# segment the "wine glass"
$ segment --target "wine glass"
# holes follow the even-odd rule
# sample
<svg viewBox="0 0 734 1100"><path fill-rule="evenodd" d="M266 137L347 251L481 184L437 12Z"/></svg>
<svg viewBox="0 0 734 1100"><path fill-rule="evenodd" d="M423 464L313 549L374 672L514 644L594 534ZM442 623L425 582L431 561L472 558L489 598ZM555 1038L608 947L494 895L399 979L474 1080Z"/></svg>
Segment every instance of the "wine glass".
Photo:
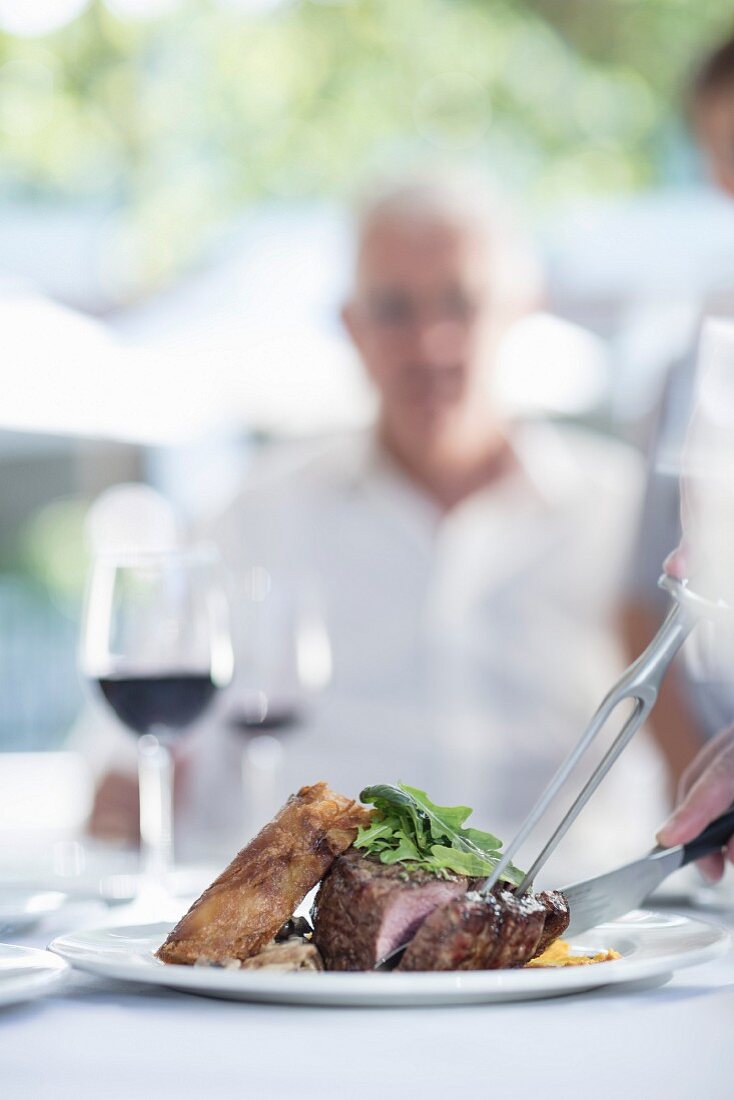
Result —
<svg viewBox="0 0 734 1100"><path fill-rule="evenodd" d="M79 658L81 673L124 725L138 737L142 894L160 899L166 895L166 877L173 860L173 800L171 747L180 734L207 710L218 690L230 683L233 667L226 601L215 550L203 546L182 549L101 553L94 561L87 586Z"/></svg>
<svg viewBox="0 0 734 1100"><path fill-rule="evenodd" d="M237 677L229 719L230 726L243 736L242 774L243 794L247 830L252 832L275 811L278 796L277 781L283 758L282 738L292 734L306 722L315 697L329 684L331 676L331 646L319 599L314 584L280 576L260 565L247 570L242 576L233 599L237 658Z"/></svg>

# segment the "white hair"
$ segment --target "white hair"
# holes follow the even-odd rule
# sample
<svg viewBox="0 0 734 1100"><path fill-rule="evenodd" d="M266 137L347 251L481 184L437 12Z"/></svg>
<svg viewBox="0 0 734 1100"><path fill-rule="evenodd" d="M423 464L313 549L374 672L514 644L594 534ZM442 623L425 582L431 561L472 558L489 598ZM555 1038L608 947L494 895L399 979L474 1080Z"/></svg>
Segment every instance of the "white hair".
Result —
<svg viewBox="0 0 734 1100"><path fill-rule="evenodd" d="M451 169L434 169L404 174L375 181L362 192L356 205L356 235L358 245L375 225L386 223L425 225L438 222L456 226L484 238L495 288L501 298L514 304L536 304L542 296L544 282L540 263L535 247L507 201L487 179L473 173Z"/></svg>

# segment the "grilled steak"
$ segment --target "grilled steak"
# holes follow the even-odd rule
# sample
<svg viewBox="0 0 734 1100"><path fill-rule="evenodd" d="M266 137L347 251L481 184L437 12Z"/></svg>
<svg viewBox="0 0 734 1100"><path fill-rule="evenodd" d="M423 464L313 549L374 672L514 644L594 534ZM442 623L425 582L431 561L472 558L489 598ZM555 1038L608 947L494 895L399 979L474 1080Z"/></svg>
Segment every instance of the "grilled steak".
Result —
<svg viewBox="0 0 734 1100"><path fill-rule="evenodd" d="M470 970L487 968L497 946L497 939L501 924L500 904L493 894L485 898L477 894L466 894L436 909L425 920L408 946L397 969L407 971Z"/></svg>
<svg viewBox="0 0 734 1100"><path fill-rule="evenodd" d="M193 905L158 950L157 955L164 962L192 965L201 955L214 962L221 959L246 959L258 953L264 945L270 942L308 892L317 884L337 856L353 843L359 825L368 823L372 815L363 806L330 790L325 782L301 789L239 854Z"/></svg>
<svg viewBox="0 0 734 1100"><path fill-rule="evenodd" d="M546 912L542 904L532 895L517 898L510 891L502 890L497 894L502 912L502 917L497 946L489 968L494 969L521 967L533 957L544 929Z"/></svg>
<svg viewBox="0 0 734 1100"><path fill-rule="evenodd" d="M423 923L410 943L397 969L405 971L439 971L495 969L523 966L534 954L543 931L546 911L543 906L532 897L515 898L511 892L502 889L485 897L475 892L454 899L435 910Z"/></svg>
<svg viewBox="0 0 734 1100"><path fill-rule="evenodd" d="M533 957L539 956L557 939L563 935L570 923L570 914L567 900L560 891L541 891L533 896L543 905L545 912L545 922L540 941Z"/></svg>
<svg viewBox="0 0 734 1100"><path fill-rule="evenodd" d="M385 865L363 856L359 851L351 849L337 859L323 882L313 907L314 941L322 956L327 970L356 971L372 969L380 959L409 939L434 909L454 898L461 898L469 885L465 878L442 879L427 871L407 871L399 865Z"/></svg>

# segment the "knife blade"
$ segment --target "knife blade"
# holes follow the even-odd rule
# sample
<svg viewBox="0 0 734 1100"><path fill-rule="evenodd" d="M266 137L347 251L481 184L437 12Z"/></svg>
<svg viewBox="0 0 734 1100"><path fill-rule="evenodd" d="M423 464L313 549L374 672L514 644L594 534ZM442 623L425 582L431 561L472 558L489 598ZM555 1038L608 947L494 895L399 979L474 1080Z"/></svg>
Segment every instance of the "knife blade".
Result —
<svg viewBox="0 0 734 1100"><path fill-rule="evenodd" d="M687 844L666 849L657 847L638 860L607 873L563 888L562 892L568 901L571 920L563 937L576 935L596 926L614 919L639 906L651 892L676 870L705 855L722 849L734 834L734 806L723 815L710 824L699 836Z"/></svg>

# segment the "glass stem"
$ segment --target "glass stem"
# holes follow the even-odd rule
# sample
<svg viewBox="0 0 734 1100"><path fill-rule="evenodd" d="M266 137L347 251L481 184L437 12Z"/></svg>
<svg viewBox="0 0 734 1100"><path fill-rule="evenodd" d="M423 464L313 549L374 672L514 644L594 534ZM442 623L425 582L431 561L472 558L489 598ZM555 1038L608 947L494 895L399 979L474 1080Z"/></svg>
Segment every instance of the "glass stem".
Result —
<svg viewBox="0 0 734 1100"><path fill-rule="evenodd" d="M173 765L171 753L159 737L147 733L138 741L138 772L139 776L141 855L143 874L150 885L155 885L164 891L167 875L173 862Z"/></svg>
<svg viewBox="0 0 734 1100"><path fill-rule="evenodd" d="M254 836L273 815L278 807L278 783L283 754L283 750L279 741L270 734L258 734L247 741L242 756L242 779L244 799L245 823L245 832L247 836Z"/></svg>

